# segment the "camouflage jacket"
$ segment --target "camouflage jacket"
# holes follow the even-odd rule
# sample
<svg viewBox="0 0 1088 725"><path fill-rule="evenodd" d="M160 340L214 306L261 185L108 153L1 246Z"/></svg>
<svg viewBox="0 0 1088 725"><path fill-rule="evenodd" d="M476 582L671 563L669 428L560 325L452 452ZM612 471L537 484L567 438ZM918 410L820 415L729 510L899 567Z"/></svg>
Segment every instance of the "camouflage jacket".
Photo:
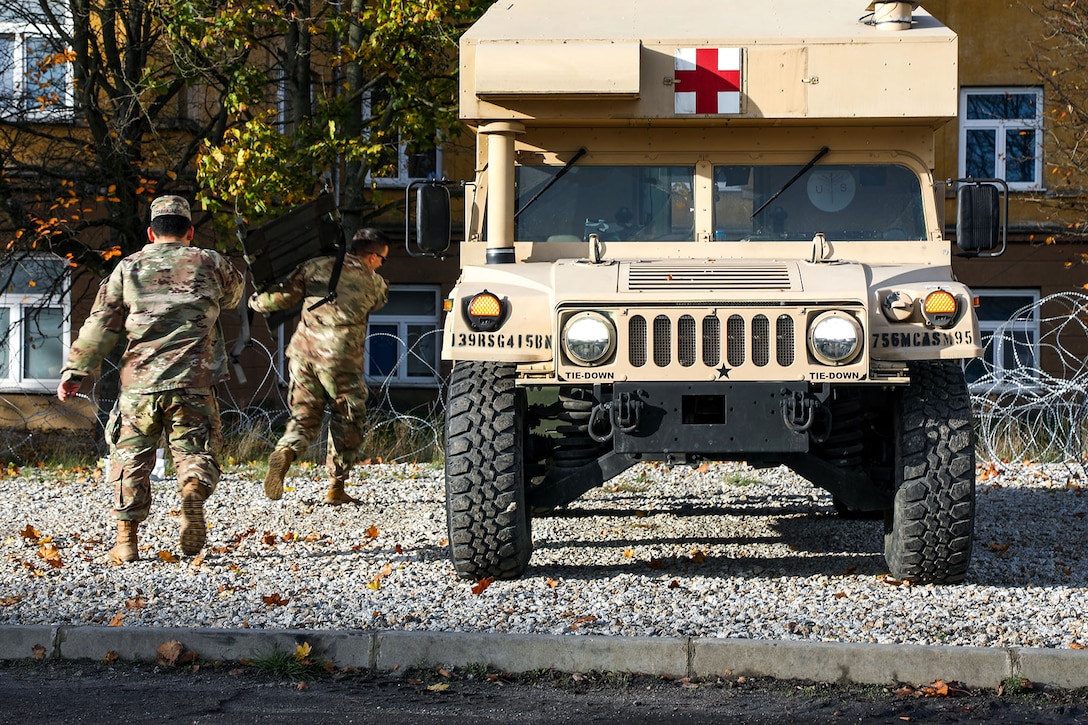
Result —
<svg viewBox="0 0 1088 725"><path fill-rule="evenodd" d="M369 313L385 305L388 294L388 283L353 254L347 253L337 286L335 300L310 310L311 306L327 295L335 257L320 257L303 262L279 285L265 292L254 294L248 304L257 312L266 313L286 310L302 303L301 319L292 337L287 353L292 359L327 360L330 366L345 372L364 371L364 351Z"/></svg>
<svg viewBox="0 0 1088 725"><path fill-rule="evenodd" d="M225 346L217 325L221 310L238 305L244 291L244 276L225 258L214 251L171 242L154 242L122 260L101 285L92 309L70 350L62 381L80 379L97 369L103 359L124 336L128 342L121 361L121 387L127 392L148 393L181 388L206 389L228 377Z"/></svg>

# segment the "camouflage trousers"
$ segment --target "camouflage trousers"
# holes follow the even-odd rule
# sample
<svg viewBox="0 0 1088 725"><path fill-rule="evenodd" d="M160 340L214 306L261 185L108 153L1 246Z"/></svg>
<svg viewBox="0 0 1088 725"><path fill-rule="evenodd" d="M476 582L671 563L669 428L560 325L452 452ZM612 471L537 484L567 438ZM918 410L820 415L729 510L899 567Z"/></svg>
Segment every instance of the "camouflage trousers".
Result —
<svg viewBox="0 0 1088 725"><path fill-rule="evenodd" d="M156 461L156 452L164 433L172 456L180 492L182 483L193 477L206 486L210 495L219 481L221 472L218 462L222 441L218 404L214 391L177 389L149 394L121 393L107 423L106 436L110 446L110 478L114 493L113 514L116 519L140 522L148 517L152 499L150 476Z"/></svg>
<svg viewBox="0 0 1088 725"><path fill-rule="evenodd" d="M289 362L290 381L289 394L290 417L284 433L277 443L276 448L290 448L300 456L313 441L319 432L327 405L330 412L326 468L330 477L341 480L347 477L356 461L362 440L368 392L359 370L340 370L327 361L317 362L292 358Z"/></svg>

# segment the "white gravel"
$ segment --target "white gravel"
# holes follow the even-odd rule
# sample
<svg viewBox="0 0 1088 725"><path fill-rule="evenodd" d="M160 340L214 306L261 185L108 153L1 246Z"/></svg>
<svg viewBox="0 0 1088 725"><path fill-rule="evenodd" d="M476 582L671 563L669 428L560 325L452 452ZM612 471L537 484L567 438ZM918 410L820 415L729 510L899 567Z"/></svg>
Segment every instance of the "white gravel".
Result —
<svg viewBox="0 0 1088 725"><path fill-rule="evenodd" d="M0 477L0 625L106 624L230 628L486 631L526 633L691 636L859 642L1066 648L1088 645L1088 499L1076 468L1020 464L979 482L975 549L967 583L950 586L908 586L889 580L883 560L882 522L840 520L826 495L782 468L757 471L740 464L712 464L704 470L643 465L581 498L559 515L533 520L535 550L528 573L518 581L492 583L482 591L455 576L447 555L442 469L429 465L370 465L356 467L348 492L365 500L360 507L331 507L318 503L326 488L320 466L294 466L283 501L265 500L256 467L234 468L208 503L209 544L200 558L181 557L177 541L179 505L172 478L157 484L152 516L140 529L141 562L110 566L106 554L114 536L107 485L87 474L59 476L30 468ZM42 557L43 544L56 546L60 567Z"/></svg>

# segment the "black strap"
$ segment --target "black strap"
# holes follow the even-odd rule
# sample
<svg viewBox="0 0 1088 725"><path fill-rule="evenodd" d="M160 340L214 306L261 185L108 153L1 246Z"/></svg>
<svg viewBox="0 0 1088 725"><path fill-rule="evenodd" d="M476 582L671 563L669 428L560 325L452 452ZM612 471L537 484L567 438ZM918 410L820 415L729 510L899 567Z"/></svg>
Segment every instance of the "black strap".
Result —
<svg viewBox="0 0 1088 725"><path fill-rule="evenodd" d="M336 290L343 267L346 255L347 246L342 226L339 227L340 235L340 242L335 262L331 272L326 296L309 307L307 311L312 311L327 303L335 301L336 297Z"/></svg>

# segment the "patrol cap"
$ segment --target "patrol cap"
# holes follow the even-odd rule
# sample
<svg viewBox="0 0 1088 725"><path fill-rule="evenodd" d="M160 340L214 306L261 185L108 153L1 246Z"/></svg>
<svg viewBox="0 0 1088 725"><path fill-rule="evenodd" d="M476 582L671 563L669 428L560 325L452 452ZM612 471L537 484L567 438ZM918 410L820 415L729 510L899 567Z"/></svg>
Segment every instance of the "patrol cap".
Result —
<svg viewBox="0 0 1088 725"><path fill-rule="evenodd" d="M179 196L169 195L161 196L153 200L150 207L150 218L153 219L160 216L169 215L181 216L191 221L191 215L189 203L185 198Z"/></svg>

